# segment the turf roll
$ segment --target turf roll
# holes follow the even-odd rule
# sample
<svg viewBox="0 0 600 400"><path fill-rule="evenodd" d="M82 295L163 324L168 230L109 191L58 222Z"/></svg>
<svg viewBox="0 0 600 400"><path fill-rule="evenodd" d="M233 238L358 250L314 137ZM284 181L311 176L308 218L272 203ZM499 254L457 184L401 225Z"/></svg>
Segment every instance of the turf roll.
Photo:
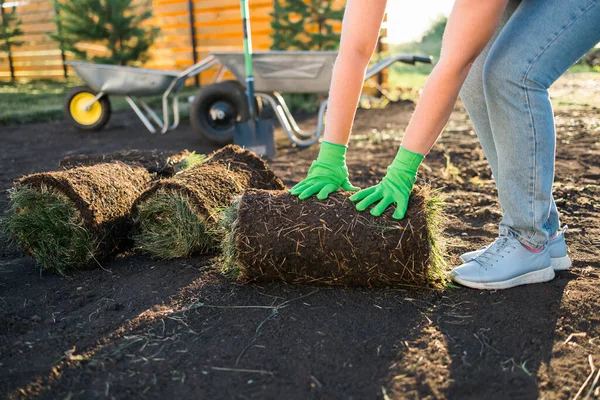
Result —
<svg viewBox="0 0 600 400"><path fill-rule="evenodd" d="M82 166L89 166L103 163L116 162L120 162L144 168L160 177L171 177L180 171L194 166L204 161L206 156L185 150L180 152L157 150L140 150L132 149L100 154L86 154L68 155L59 161L59 167L62 169L69 169Z"/></svg>
<svg viewBox="0 0 600 400"><path fill-rule="evenodd" d="M145 189L153 176L144 168L120 163L105 163L84 167L78 167L64 171L38 173L26 176L16 181L9 193L9 212L6 218L6 228L13 240L36 259L42 269L54 270L64 275L76 268L93 267L127 244L132 224L130 212L133 203Z"/></svg>
<svg viewBox="0 0 600 400"><path fill-rule="evenodd" d="M223 215L223 224L227 232L222 244L226 270L238 276L241 281L282 281L293 283L378 287L403 286L417 288L440 285L443 280L445 267L440 238L441 201L437 193L425 186L415 188L410 199L406 217L402 220L394 220L389 209L380 217L373 217L367 212L358 212L349 198L350 194L337 192L324 201L317 200L313 198L303 201L283 191L249 190L229 209Z"/></svg>
<svg viewBox="0 0 600 400"><path fill-rule="evenodd" d="M253 153L231 144L215 152L203 163L182 172L171 178L156 181L139 198L134 204L133 213L136 224L134 239L137 248L157 258L164 259L180 258L217 249L224 232L219 227L220 213L231 204L233 199L244 191L251 188L281 190L285 188L283 184L267 166L264 161Z"/></svg>

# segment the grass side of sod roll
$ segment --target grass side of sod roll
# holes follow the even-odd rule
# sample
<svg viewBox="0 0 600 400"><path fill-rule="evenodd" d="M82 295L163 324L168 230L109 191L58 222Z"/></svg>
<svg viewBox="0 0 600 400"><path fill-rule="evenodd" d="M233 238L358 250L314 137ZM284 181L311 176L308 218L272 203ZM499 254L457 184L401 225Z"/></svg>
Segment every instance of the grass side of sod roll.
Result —
<svg viewBox="0 0 600 400"><path fill-rule="evenodd" d="M438 193L425 186L420 186L413 189L406 216L402 221L392 219L393 208L388 210L380 217L373 217L367 212L357 212L347 193L334 193L325 202L314 199L302 201L286 192L251 190L244 193L236 203L223 213L222 225L226 232L222 245L225 271L243 281L271 281L276 280L294 283L379 287L399 286L417 288L443 286L446 267L440 228L442 207L442 201Z"/></svg>
<svg viewBox="0 0 600 400"><path fill-rule="evenodd" d="M231 204L232 199L248 188L260 188L276 190L284 190L284 185L258 156L237 146L228 146L212 154L204 163L180 173L169 179L165 179L155 182L135 203L133 213L136 223L134 239L137 248L157 258L166 259L188 257L193 254L218 250L224 232L219 227L220 213Z"/></svg>
<svg viewBox="0 0 600 400"><path fill-rule="evenodd" d="M106 163L63 171L32 174L17 181L9 194L9 211L5 218L5 229L15 243L35 258L42 269L53 270L64 275L77 268L94 267L126 244L132 224L129 214L133 203L153 177L146 169L119 163Z"/></svg>

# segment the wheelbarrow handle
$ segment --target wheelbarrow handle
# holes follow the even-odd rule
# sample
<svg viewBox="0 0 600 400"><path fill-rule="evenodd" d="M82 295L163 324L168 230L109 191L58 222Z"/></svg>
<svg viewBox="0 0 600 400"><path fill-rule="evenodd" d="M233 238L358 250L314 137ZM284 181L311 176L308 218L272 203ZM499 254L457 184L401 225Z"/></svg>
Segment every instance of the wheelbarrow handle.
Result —
<svg viewBox="0 0 600 400"><path fill-rule="evenodd" d="M430 56L414 56L414 61L423 63L430 64L432 63L432 57Z"/></svg>
<svg viewBox="0 0 600 400"><path fill-rule="evenodd" d="M398 54L380 61L368 69L365 75L365 80L366 80L372 77L396 62L400 62L413 65L417 62L427 63L432 64L432 58L427 56L420 56L409 54Z"/></svg>

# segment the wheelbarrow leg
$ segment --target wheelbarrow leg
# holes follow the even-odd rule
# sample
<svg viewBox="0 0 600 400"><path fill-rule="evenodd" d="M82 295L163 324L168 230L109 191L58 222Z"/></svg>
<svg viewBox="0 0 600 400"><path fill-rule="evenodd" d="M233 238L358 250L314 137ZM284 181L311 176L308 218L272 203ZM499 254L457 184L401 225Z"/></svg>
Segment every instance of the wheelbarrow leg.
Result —
<svg viewBox="0 0 600 400"><path fill-rule="evenodd" d="M285 100L281 94L277 92L273 92L273 96L277 102L281 107L291 125L293 130L296 134L298 136L305 139L312 138L317 133L319 128L315 129L311 131L305 131L300 128L294 118L285 101Z"/></svg>
<svg viewBox="0 0 600 400"><path fill-rule="evenodd" d="M176 94L173 99L173 105L174 123L167 129L172 130L173 130L177 128L180 122L179 101L179 96L180 95Z"/></svg>
<svg viewBox="0 0 600 400"><path fill-rule="evenodd" d="M176 129L179 125L180 121L179 100L179 91L177 90L173 96L172 103L172 107L173 117L174 121L172 125L169 125L170 121L169 110L170 105L169 100L167 96L163 96L162 102L163 112L163 117L164 123L161 123L161 134L165 134L167 131Z"/></svg>
<svg viewBox="0 0 600 400"><path fill-rule="evenodd" d="M292 142L302 147L306 147L318 141L324 130L324 118L327 105L327 99L322 103L319 112L318 125L316 129L312 131L314 136L307 136L306 131L301 134L293 127L297 125L291 113L286 113L281 105L271 94L263 93L258 93L259 96L269 102L269 103L274 110L278 120L280 123L283 129Z"/></svg>
<svg viewBox="0 0 600 400"><path fill-rule="evenodd" d="M138 100L142 106L142 107L146 113L156 124L158 126L163 129L163 123L158 116L144 101L140 100Z"/></svg>
<svg viewBox="0 0 600 400"><path fill-rule="evenodd" d="M140 109L133 99L129 96L124 97L126 100L137 115L142 122L151 133L156 133L156 130L148 119Z"/></svg>

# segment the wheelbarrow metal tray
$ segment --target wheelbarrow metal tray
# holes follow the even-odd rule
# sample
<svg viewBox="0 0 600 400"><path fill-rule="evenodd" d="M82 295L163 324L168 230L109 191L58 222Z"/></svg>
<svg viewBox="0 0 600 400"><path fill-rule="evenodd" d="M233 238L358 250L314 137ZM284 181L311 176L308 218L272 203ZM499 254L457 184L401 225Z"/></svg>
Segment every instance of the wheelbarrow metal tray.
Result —
<svg viewBox="0 0 600 400"><path fill-rule="evenodd" d="M256 92L305 93L327 93L329 90L334 62L337 56L337 51L261 51L253 53L253 60L255 87ZM245 73L244 54L240 52L211 52L241 83L245 82L246 77Z"/></svg>
<svg viewBox="0 0 600 400"><path fill-rule="evenodd" d="M68 62L67 64L72 67L85 83L95 90L101 92L111 95L136 96L142 96L161 95L167 90L169 86L178 76L178 72L121 66L98 64L82 62Z"/></svg>

